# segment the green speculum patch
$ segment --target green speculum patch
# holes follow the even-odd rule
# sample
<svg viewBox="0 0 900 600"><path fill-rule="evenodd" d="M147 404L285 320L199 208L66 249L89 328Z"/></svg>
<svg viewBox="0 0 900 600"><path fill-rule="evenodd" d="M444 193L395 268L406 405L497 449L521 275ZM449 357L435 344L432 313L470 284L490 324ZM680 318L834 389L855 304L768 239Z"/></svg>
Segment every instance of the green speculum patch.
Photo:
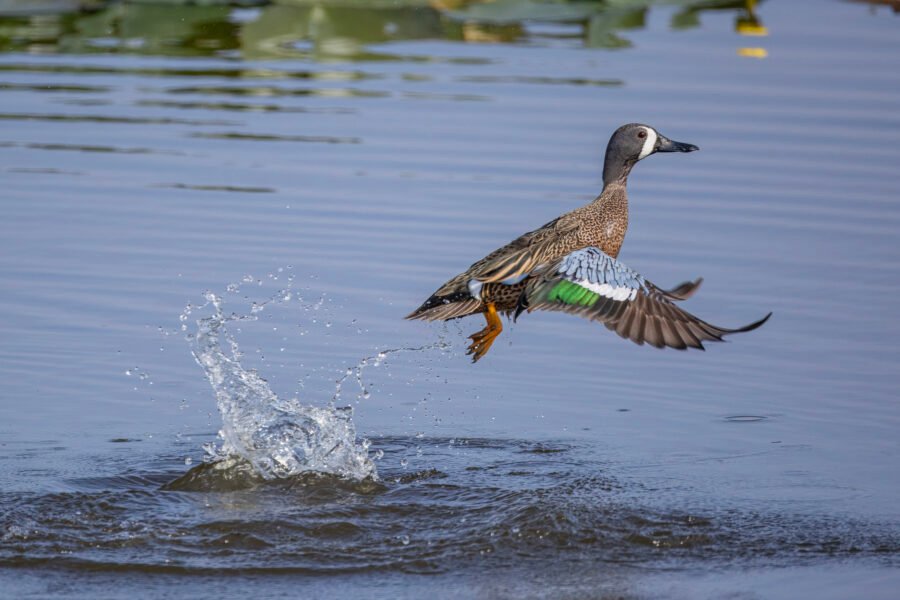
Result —
<svg viewBox="0 0 900 600"><path fill-rule="evenodd" d="M596 303L599 298L598 294L582 287L575 283L565 280L560 282L552 288L548 296L548 300L552 302L556 301L571 305L591 306Z"/></svg>

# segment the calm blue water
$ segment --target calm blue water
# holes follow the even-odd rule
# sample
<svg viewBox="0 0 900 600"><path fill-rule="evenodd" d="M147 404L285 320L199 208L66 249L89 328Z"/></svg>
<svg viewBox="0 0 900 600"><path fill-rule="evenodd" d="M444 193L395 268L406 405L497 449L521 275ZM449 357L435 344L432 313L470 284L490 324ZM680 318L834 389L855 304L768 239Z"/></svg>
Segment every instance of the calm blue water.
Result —
<svg viewBox="0 0 900 600"><path fill-rule="evenodd" d="M76 12L74 3L0 3L0 435L0 580L8 597L215 597L251 593L269 596L459 597L892 598L900 581L899 373L900 215L900 17L890 7L856 2L499 2L490 3L308 3L191 7L96 3L96 11ZM467 335L483 327L479 317L442 325L401 320L443 281L504 242L588 201L599 192L604 144L618 124L642 121L702 151L650 157L630 179L630 228L620 259L662 287L703 275L704 286L685 308L718 325L738 326L775 311L764 328L694 354L632 346L599 326L564 315L534 312L508 328L485 359L473 366L464 355ZM397 353L361 372L368 398L348 379L337 404L352 406L356 434L369 440L380 484L303 477L282 483L186 484L164 487L201 463L222 424L212 390L180 329L186 305L202 306L207 289L223 297L224 313L243 315L288 286L303 299L268 304L253 320L229 322L245 370L255 369L277 396L324 408L347 369L387 348L450 347ZM191 312L185 326L210 313L208 307Z"/></svg>

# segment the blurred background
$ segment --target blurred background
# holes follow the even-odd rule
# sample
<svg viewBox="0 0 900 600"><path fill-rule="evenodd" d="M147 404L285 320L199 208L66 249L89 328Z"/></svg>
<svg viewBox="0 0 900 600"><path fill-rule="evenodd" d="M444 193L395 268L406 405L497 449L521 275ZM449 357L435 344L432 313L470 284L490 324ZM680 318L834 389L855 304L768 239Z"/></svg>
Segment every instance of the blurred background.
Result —
<svg viewBox="0 0 900 600"><path fill-rule="evenodd" d="M0 579L16 597L45 597L76 584L83 597L122 596L127 585L149 594L294 593L298 585L314 596L465 597L894 597L900 548L898 445L900 227L900 3L832 0L514 0L154 1L0 0ZM719 326L738 326L775 311L764 328L696 353L661 352L622 341L602 327L560 314L526 314L476 366L464 356L466 337L483 326L479 317L441 325L402 320L440 284L501 244L595 198L600 190L603 152L611 132L628 121L648 123L670 138L699 145L699 153L655 156L637 166L629 183L630 229L619 259L662 287L703 276L705 285L684 307ZM223 314L249 318L228 323L241 373L258 373L276 395L316 407L347 406L385 487L343 487L335 482L203 492L159 489L202 462L222 425L215 392L191 353L207 290L223 298Z"/></svg>

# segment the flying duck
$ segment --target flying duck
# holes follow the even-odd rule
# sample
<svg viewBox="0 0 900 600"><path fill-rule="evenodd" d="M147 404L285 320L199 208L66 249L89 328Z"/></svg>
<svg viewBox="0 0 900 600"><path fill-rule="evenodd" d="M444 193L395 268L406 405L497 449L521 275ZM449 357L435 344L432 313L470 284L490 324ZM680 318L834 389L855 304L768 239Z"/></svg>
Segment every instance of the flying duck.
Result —
<svg viewBox="0 0 900 600"><path fill-rule="evenodd" d="M671 290L662 290L617 259L628 226L627 178L636 163L658 152L694 152L697 146L668 139L650 126L634 123L621 126L611 135L605 155L602 192L594 201L565 214L495 250L447 282L406 318L431 321L455 319L478 313L484 314L486 327L471 336L467 354L476 362L486 354L503 328L498 312L517 318L524 311L543 310L562 311L602 323L620 336L641 345L646 343L658 348L669 347L682 350L689 348L704 349L703 342L721 341L724 335L754 330L767 321L771 314L744 327L728 329L709 324L678 307L675 303L688 298L697 290L703 279L684 283Z"/></svg>

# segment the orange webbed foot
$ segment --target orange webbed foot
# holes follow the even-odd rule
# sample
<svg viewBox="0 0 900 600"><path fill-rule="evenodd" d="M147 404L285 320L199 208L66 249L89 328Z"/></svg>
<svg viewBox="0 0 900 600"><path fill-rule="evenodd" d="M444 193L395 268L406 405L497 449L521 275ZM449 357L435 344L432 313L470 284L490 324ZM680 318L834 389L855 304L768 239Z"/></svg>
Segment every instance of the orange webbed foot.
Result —
<svg viewBox="0 0 900 600"><path fill-rule="evenodd" d="M474 363L481 359L490 349L495 339L499 336L502 331L502 323L496 310L494 303L488 303L486 312L484 313L487 324L485 328L468 337L473 341L467 348L467 355L472 356L472 362Z"/></svg>

